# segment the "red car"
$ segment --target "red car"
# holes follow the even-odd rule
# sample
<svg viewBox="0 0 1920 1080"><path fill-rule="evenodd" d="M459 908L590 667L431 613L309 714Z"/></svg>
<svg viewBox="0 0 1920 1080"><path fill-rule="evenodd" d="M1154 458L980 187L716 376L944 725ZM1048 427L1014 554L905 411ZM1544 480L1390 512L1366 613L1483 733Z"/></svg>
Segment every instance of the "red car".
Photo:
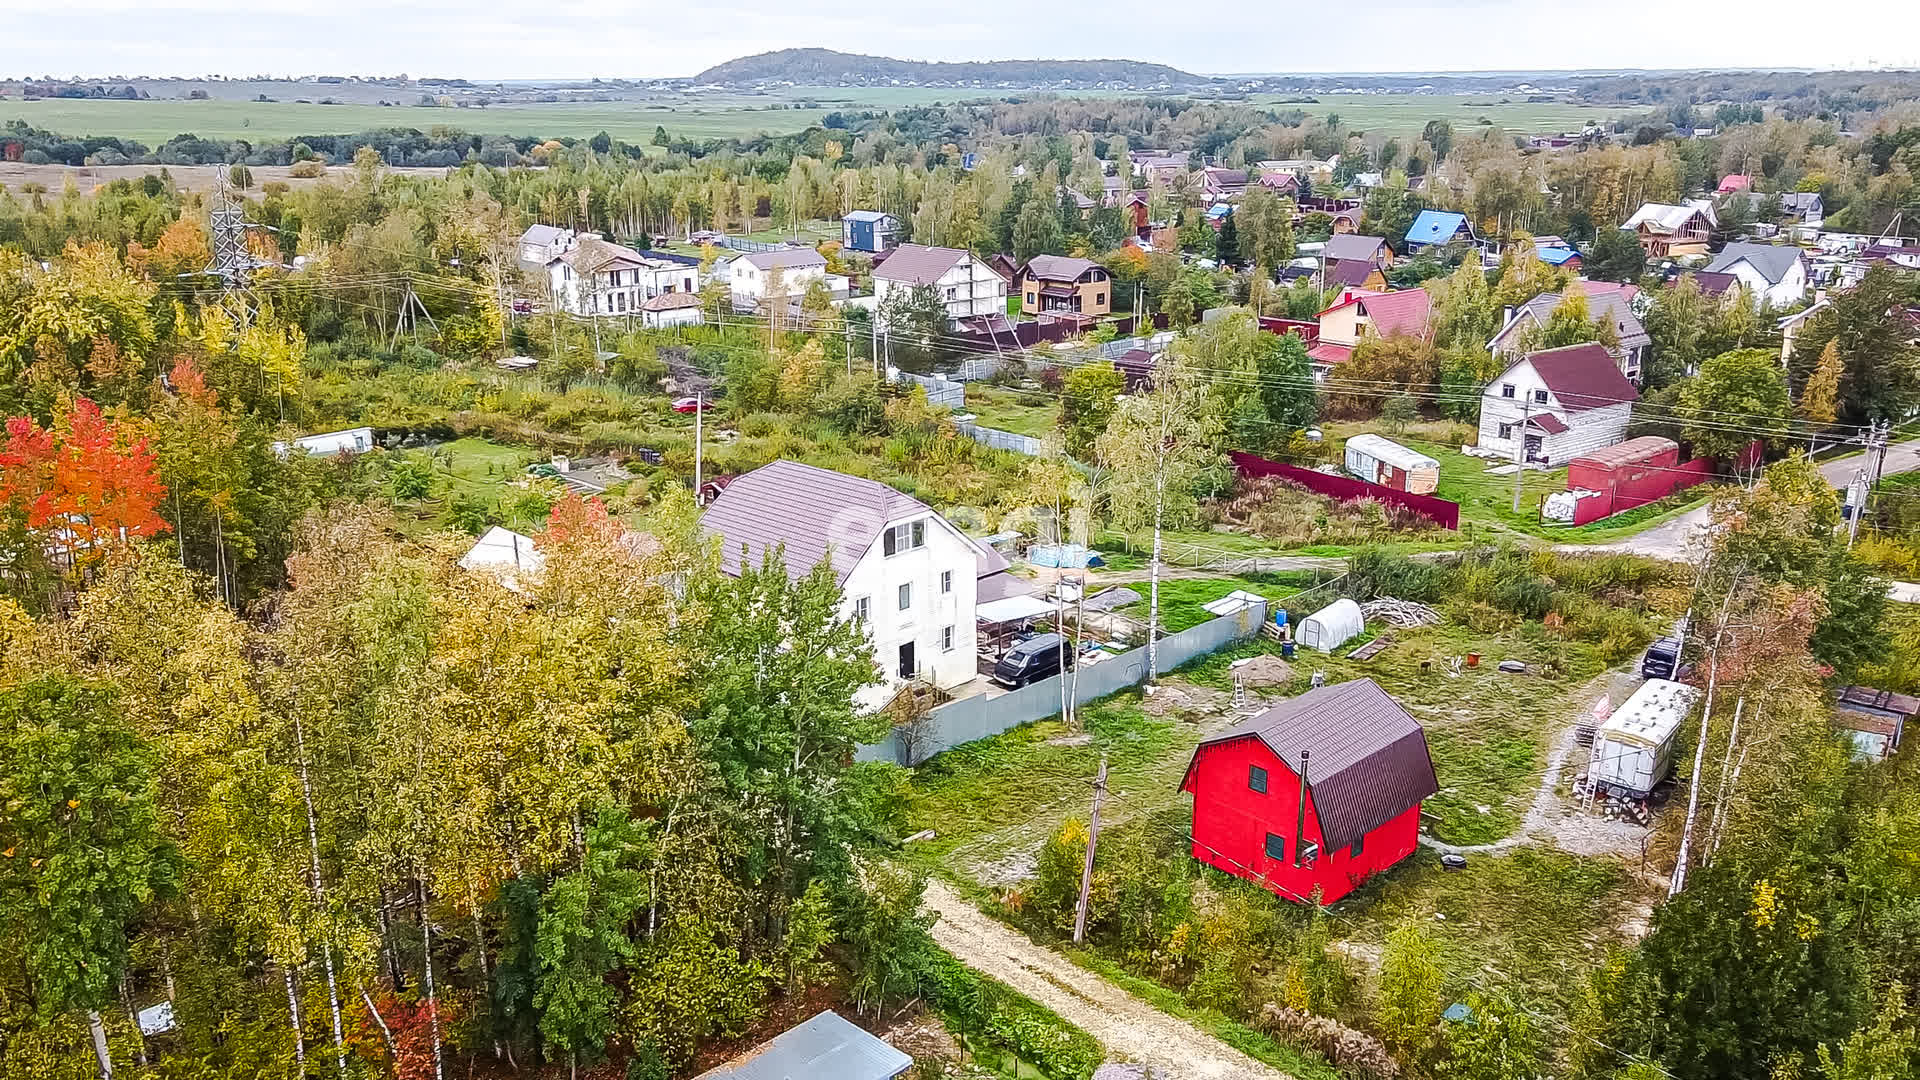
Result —
<svg viewBox="0 0 1920 1080"><path fill-rule="evenodd" d="M714 403L711 399L706 400L696 397L686 397L673 401L671 406L674 411L685 414L689 414L699 411L709 411L714 407Z"/></svg>

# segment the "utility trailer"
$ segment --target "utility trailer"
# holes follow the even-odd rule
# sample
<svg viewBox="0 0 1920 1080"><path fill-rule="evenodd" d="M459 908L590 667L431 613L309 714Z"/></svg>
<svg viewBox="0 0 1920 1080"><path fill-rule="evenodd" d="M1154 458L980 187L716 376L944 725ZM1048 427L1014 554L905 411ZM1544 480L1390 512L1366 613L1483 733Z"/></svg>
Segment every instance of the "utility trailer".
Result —
<svg viewBox="0 0 1920 1080"><path fill-rule="evenodd" d="M1645 799L1672 772L1676 735L1700 692L1691 686L1664 679L1651 679L1641 685L1595 733L1588 770L1589 782L1598 793L1634 800Z"/></svg>

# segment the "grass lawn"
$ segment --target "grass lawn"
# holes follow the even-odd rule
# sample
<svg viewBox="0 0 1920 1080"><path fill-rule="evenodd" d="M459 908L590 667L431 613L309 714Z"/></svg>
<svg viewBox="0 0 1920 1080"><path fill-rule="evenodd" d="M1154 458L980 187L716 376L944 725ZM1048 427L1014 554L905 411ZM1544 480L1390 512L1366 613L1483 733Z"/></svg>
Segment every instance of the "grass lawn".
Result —
<svg viewBox="0 0 1920 1080"><path fill-rule="evenodd" d="M966 385L966 411L974 413L980 426L1044 439L1054 431L1058 412L1057 402L1043 393L1022 391L973 382Z"/></svg>
<svg viewBox="0 0 1920 1080"><path fill-rule="evenodd" d="M428 532L451 527L450 511L456 499L478 499L496 507L499 523L523 532L539 523L511 513L510 482L524 477L526 466L549 458L547 454L470 437L440 444L432 449L435 477L431 496L414 503L402 503L395 506L403 523L410 531ZM414 449L409 455L425 456L427 451Z"/></svg>
<svg viewBox="0 0 1920 1080"><path fill-rule="evenodd" d="M1538 522L1538 510L1543 497L1566 488L1566 469L1526 470L1522 482L1521 510L1517 513L1512 510L1514 482L1513 474L1493 475L1486 470L1497 463L1461 453L1456 445L1449 446L1405 438L1403 444L1440 461L1440 477L1435 496L1461 504L1461 520L1486 527L1507 528L1536 534L1543 528Z"/></svg>
<svg viewBox="0 0 1920 1080"><path fill-rule="evenodd" d="M1315 95L1258 95L1256 103L1277 110L1302 109L1316 122L1330 114L1337 114L1341 122L1352 130L1402 136L1419 135L1429 120L1444 119L1452 124L1456 139L1477 137L1487 127L1528 134L1577 130L1589 123L1603 123L1624 109L1559 102L1526 102L1523 96L1504 95L1386 94L1348 95L1319 94ZM1313 102L1285 100L1294 96L1315 98Z"/></svg>
<svg viewBox="0 0 1920 1080"><path fill-rule="evenodd" d="M1300 592L1300 587L1240 577L1223 577L1210 579L1178 579L1161 581L1159 589L1162 626L1169 633L1181 631L1213 618L1202 606L1237 590L1251 592L1275 602ZM1150 600L1144 599L1119 609L1120 613L1145 622L1149 617ZM1149 588L1143 584L1129 586L1146 598Z"/></svg>

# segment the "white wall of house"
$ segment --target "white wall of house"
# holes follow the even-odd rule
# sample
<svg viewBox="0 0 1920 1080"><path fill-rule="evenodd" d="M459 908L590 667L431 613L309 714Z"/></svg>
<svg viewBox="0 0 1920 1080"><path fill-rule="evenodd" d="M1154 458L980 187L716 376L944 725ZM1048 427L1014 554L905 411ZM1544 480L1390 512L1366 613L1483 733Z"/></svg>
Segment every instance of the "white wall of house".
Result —
<svg viewBox="0 0 1920 1080"><path fill-rule="evenodd" d="M937 515L928 513L889 523L888 529L903 527L909 542L891 556L885 554L885 532L875 540L843 582L842 616L863 621L868 629L885 682L861 693L863 704L883 704L907 680L900 677L902 645L912 644L915 666L921 677L944 689L975 679L978 673L975 617L977 560L973 544ZM923 544L911 547L912 524L921 523ZM907 592L905 608L901 603L903 586Z"/></svg>
<svg viewBox="0 0 1920 1080"><path fill-rule="evenodd" d="M561 309L575 315L623 315L637 312L641 303L654 296L670 292L692 292L698 290L698 269L694 267L665 261L634 263L623 260L610 264L592 275L580 275L563 259L556 258L548 264L549 287Z"/></svg>
<svg viewBox="0 0 1920 1080"><path fill-rule="evenodd" d="M1756 308L1769 303L1778 309L1800 304L1805 298L1808 286L1808 278L1804 260L1797 260L1788 270L1779 283L1771 283L1747 259L1741 258L1726 271L1733 274L1747 290Z"/></svg>
<svg viewBox="0 0 1920 1080"><path fill-rule="evenodd" d="M779 277L781 294L791 296L803 295L811 282L824 279L826 275L825 263L799 267L782 267L777 270L763 270L745 258L734 260L729 277L730 290L736 302L757 302L766 298L768 288L776 273Z"/></svg>
<svg viewBox="0 0 1920 1080"><path fill-rule="evenodd" d="M673 308L662 311L641 311L641 326L652 329L691 325L701 325L704 321L704 313L702 307L689 307L685 308Z"/></svg>
<svg viewBox="0 0 1920 1080"><path fill-rule="evenodd" d="M1527 361L1519 362L1491 382L1483 394L1477 446L1497 452L1505 460L1514 460L1524 421L1530 416L1550 413L1569 429L1564 432L1549 434L1535 430L1529 432L1542 440L1528 460L1542 460L1557 467L1584 453L1623 441L1631 416L1631 404L1627 402L1571 412L1556 398Z"/></svg>
<svg viewBox="0 0 1920 1080"><path fill-rule="evenodd" d="M980 315L1005 314L1009 286L1007 280L969 253L961 259L932 286L935 294L945 305L950 323ZM876 303L883 305L895 290L910 290L917 287L909 283L892 280L876 274L874 280Z"/></svg>

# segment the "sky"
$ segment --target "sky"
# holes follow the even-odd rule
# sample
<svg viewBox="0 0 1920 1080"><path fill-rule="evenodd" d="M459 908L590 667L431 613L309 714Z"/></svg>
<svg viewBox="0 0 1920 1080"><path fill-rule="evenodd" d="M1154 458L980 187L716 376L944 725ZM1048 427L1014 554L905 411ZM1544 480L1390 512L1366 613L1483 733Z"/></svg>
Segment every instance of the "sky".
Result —
<svg viewBox="0 0 1920 1080"><path fill-rule="evenodd" d="M1386 0L1345 10L1288 2L1187 9L1155 0L1103 0L1074 4L1037 4L1030 0L899 0L877 5L833 0L543 0L537 3L347 0L59 0L0 0L0 74L11 76L393 74L481 79L686 76L736 56L790 47L818 47L920 60L1123 58L1158 62L1201 73L1752 67L1855 68L1871 65L1920 67L1920 3L1915 0L1745 0L1737 4L1680 4L1670 0Z"/></svg>

